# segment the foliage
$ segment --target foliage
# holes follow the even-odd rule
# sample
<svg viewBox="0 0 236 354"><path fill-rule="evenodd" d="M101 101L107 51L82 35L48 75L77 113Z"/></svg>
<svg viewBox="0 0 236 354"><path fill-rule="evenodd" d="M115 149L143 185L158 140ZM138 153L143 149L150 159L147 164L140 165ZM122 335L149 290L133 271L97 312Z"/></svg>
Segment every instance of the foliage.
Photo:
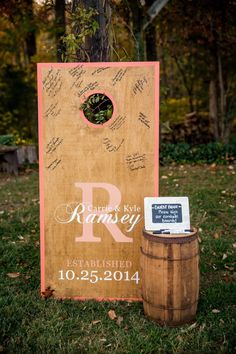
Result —
<svg viewBox="0 0 236 354"><path fill-rule="evenodd" d="M184 105L182 108L182 115L177 116L177 112L179 112L179 109L177 109L176 114L176 118L172 116L167 107L165 109L170 120L165 121L161 121L161 133L162 141L176 144L185 142L192 145L202 144L206 144L211 141L214 141L214 137L211 128L208 113L206 112L195 112L187 114L184 114ZM176 103L176 107L182 107L177 105L183 100L173 100L177 102ZM172 112L174 116L174 108Z"/></svg>
<svg viewBox="0 0 236 354"><path fill-rule="evenodd" d="M38 28L38 24L35 20L33 10L34 4L34 0L10 0L8 1L2 1L0 4L1 15L0 26L1 31L0 36L3 40L1 43L0 52L0 57L4 57L4 62L8 64L14 64L18 66L26 68L31 66L33 56L36 54L36 33Z"/></svg>
<svg viewBox="0 0 236 354"><path fill-rule="evenodd" d="M68 16L68 21L67 32L68 34L64 36L62 40L65 46L65 51L62 55L62 60L65 62L78 61L78 52L81 52L79 56L85 61L90 61L87 53L83 46L86 42L86 38L95 34L99 27L98 23L94 17L98 14L96 10L92 8L85 8L82 6L77 6L74 11L69 11Z"/></svg>
<svg viewBox="0 0 236 354"><path fill-rule="evenodd" d="M191 142L195 137L195 128L204 139L227 142L235 127L236 117L236 68L234 59L236 55L236 30L235 19L236 7L233 1L195 0L169 1L144 34L141 27L148 18L147 11L155 0L138 1L124 0L105 1L66 1L66 34L62 39L63 61L93 61L92 51L101 52L101 42L106 46L105 34L109 31L109 44L112 49L112 60L131 61L150 57L150 53L157 52L161 73L161 121L173 131L186 129L174 126L185 121L186 114L195 113L200 117L204 114L204 119L196 122L194 128L190 132L192 139L187 135L186 142ZM18 135L17 139L37 139L35 62L56 62L56 37L58 31L54 0L37 1L33 0L10 0L0 2L1 17L0 22L0 99L0 134L12 133ZM112 26L110 26L111 12L105 10L107 5L112 8ZM100 4L99 13L90 4ZM18 96L25 104L14 104ZM15 72L15 81L10 73L11 80L7 77L10 71ZM214 88L212 96L214 101L209 93L210 86ZM20 93L27 90L24 101ZM153 36L153 46L149 37L150 31ZM206 115L210 118L206 127ZM102 26L105 30L99 35ZM12 107L7 107L10 100ZM201 142L200 137L196 141Z"/></svg>
<svg viewBox="0 0 236 354"><path fill-rule="evenodd" d="M0 305L1 309L0 324L0 350L5 353L31 353L64 354L91 353L111 353L118 354L139 353L182 354L186 353L197 354L201 353L214 354L234 353L235 349L235 331L236 325L234 260L235 256L235 211L236 175L226 166L216 166L215 170L209 166L170 166L160 168L161 181L160 194L173 196L188 195L190 199L191 223L199 229L201 282L200 295L196 323L178 328L161 327L145 317L141 303L119 302L72 301L68 300L58 301L51 298L45 301L39 297L39 281L40 277L39 260L39 224L38 173L29 171L17 178L0 175L0 198L1 202L0 215L0 245L1 255L0 266L1 272ZM108 314L109 310L114 310L117 316L121 318L120 322L110 319Z"/></svg>
<svg viewBox="0 0 236 354"><path fill-rule="evenodd" d="M230 163L236 160L236 144L230 144L224 145L217 142L213 142L208 144L201 144L196 146L192 146L186 143L173 144L167 143L162 143L160 149L160 160L161 164L168 164L173 162L178 163L205 163L209 164L213 163L226 164Z"/></svg>
<svg viewBox="0 0 236 354"><path fill-rule="evenodd" d="M188 100L187 97L175 98L171 98L171 97L164 100L162 100L162 104L160 106L160 115L161 121L166 122L166 121L173 122L183 122L187 113L189 112L188 104Z"/></svg>
<svg viewBox="0 0 236 354"><path fill-rule="evenodd" d="M14 145L15 143L15 139L13 135L0 135L0 145L5 145L9 146L10 145Z"/></svg>
<svg viewBox="0 0 236 354"><path fill-rule="evenodd" d="M91 122L95 124L103 124L111 118L113 111L113 106L111 101L107 96L103 94L98 93L92 95L87 98L85 102L81 105L80 109L83 110L85 117Z"/></svg>
<svg viewBox="0 0 236 354"><path fill-rule="evenodd" d="M236 9L235 4L230 0L216 2L213 0L192 0L179 2L175 0L168 3L158 17L157 23L159 36L158 39L160 58L163 62L162 73L164 83L168 85L172 97L184 96L188 95L190 112L201 110L205 112L208 111L211 118L211 126L215 139L224 142L229 141L229 133L232 128L232 122L236 115L235 84L235 64L232 59L236 54L235 46L236 36L236 27L235 23ZM181 81L179 86L179 77ZM215 88L210 91L211 87Z"/></svg>
<svg viewBox="0 0 236 354"><path fill-rule="evenodd" d="M28 73L24 70L11 65L6 66L1 68L0 75L0 134L13 134L16 138L27 139L31 138L36 135L34 129L36 118L36 102L34 82L28 78Z"/></svg>

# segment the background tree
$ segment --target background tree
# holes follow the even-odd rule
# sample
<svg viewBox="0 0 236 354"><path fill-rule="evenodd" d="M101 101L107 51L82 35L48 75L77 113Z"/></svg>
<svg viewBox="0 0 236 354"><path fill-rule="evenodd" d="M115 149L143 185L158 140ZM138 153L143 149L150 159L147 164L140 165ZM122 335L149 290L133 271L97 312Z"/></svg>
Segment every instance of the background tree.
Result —
<svg viewBox="0 0 236 354"><path fill-rule="evenodd" d="M31 138L36 137L37 122L35 88L36 90L34 63L37 50L36 46L37 24L34 13L34 4L33 0L24 0L20 1L12 0L0 2L1 17L0 22L0 56L1 60L0 69L0 85L1 89L0 96L0 134L8 133L12 133L16 136Z"/></svg>
<svg viewBox="0 0 236 354"><path fill-rule="evenodd" d="M33 0L24 0L20 1L14 0L5 1L5 0L0 3L0 8L2 16L1 25L4 30L3 34L4 40L9 41L10 47L5 49L12 52L10 53L15 53L15 63L20 66L25 67L32 62L34 57L36 53L36 36L37 26L34 17L33 4L34 6Z"/></svg>
<svg viewBox="0 0 236 354"><path fill-rule="evenodd" d="M208 110L211 123L211 129L215 139L224 142L228 142L233 118L235 115L235 66L232 60L236 53L235 45L236 37L236 25L234 20L236 15L236 8L235 3L229 0L221 1L206 0L208 1L199 0L195 1L191 0L187 4L184 2L173 1L164 9L159 18L159 44L163 48L167 48L167 55L170 55L174 60L182 79L183 84L188 95L190 111L196 110L205 104L205 110ZM208 104L206 104L204 97L208 97Z"/></svg>
<svg viewBox="0 0 236 354"><path fill-rule="evenodd" d="M81 61L110 61L109 29L111 18L111 11L108 0L103 1L101 0L91 0L87 1L77 0L73 0L71 10L68 18L68 22L70 29L70 33L64 37L64 42L69 53L67 53L67 59Z"/></svg>
<svg viewBox="0 0 236 354"><path fill-rule="evenodd" d="M11 132L31 138L35 135L37 125L36 118L36 62L71 61L112 61L159 60L161 64L161 118L168 133L165 138L187 141L194 143L209 140L228 142L232 135L236 113L236 67L234 58L236 54L236 11L235 0L200 0L166 1L166 5L156 17L155 9L159 2L155 0L67 0L48 0L40 1L32 0L2 0L0 4L1 15L0 22L0 134ZM23 91L26 110L14 96L20 97Z"/></svg>
<svg viewBox="0 0 236 354"><path fill-rule="evenodd" d="M62 61L62 55L65 51L65 47L63 42L63 38L66 34L66 23L65 10L66 12L65 0L55 0L55 21L56 41L57 59L58 63Z"/></svg>

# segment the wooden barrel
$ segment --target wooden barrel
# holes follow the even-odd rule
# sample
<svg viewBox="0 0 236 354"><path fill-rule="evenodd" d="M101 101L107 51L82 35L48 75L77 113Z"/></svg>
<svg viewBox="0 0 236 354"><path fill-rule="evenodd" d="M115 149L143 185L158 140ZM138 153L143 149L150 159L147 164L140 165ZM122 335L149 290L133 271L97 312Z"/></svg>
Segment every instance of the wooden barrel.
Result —
<svg viewBox="0 0 236 354"><path fill-rule="evenodd" d="M193 232L186 234L155 235L151 232L143 231L141 254L142 294L145 314L162 325L172 326L176 326L191 322L195 320L199 291L199 251L197 235L197 230L193 228Z"/></svg>

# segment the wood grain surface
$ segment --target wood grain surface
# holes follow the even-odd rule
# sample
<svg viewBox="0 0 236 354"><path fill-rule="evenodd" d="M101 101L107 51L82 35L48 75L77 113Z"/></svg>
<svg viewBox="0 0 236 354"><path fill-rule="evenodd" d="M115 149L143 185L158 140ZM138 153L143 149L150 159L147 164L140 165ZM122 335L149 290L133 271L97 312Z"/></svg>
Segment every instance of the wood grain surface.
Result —
<svg viewBox="0 0 236 354"><path fill-rule="evenodd" d="M137 300L141 299L140 262L140 248L143 224L143 197L148 196L156 196L158 192L158 128L159 68L158 63L80 63L57 64L38 64L39 131L40 167L40 216L41 238L41 288L42 292L49 287L54 290L54 296L60 298L132 299ZM112 100L114 108L113 117L103 125L94 125L86 120L80 107L87 97L94 93L104 93Z"/></svg>
<svg viewBox="0 0 236 354"><path fill-rule="evenodd" d="M176 326L195 321L199 292L199 250L197 234L196 228L192 233L187 234L169 235L154 235L150 232L144 230L144 236L142 240L141 268L142 278L142 294L144 302L144 310L147 316L153 319L163 325L172 326Z"/></svg>

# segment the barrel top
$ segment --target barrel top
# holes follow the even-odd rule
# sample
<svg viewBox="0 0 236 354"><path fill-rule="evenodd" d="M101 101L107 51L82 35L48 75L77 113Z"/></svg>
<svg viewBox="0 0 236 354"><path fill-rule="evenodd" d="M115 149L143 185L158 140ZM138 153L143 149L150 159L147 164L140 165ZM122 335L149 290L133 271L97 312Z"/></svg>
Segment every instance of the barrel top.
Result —
<svg viewBox="0 0 236 354"><path fill-rule="evenodd" d="M154 234L153 231L147 231L144 227L143 232L143 236L147 239L154 242L171 243L183 243L192 241L196 239L197 239L197 230L196 228L192 228L193 231L189 233L175 234Z"/></svg>

